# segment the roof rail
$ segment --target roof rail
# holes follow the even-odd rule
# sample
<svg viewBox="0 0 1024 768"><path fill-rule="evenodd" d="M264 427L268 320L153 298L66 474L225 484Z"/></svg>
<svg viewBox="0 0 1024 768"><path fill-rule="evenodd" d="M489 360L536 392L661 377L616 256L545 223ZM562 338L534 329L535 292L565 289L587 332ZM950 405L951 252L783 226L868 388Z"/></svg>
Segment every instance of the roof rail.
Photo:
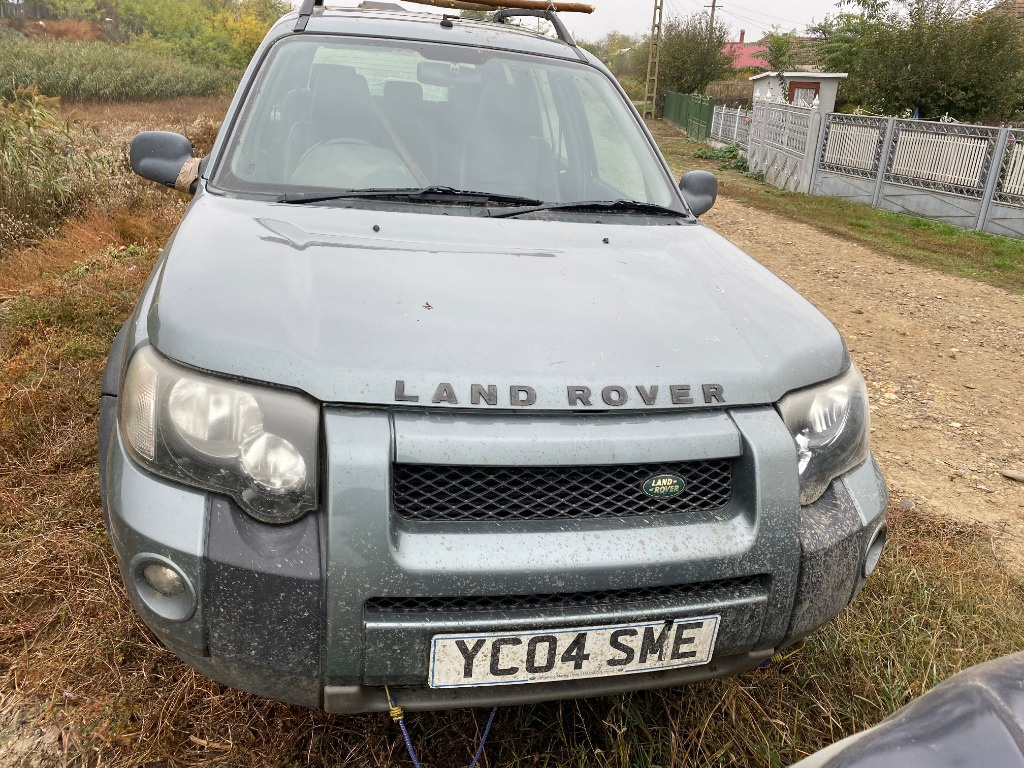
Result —
<svg viewBox="0 0 1024 768"><path fill-rule="evenodd" d="M521 8L505 8L495 12L492 17L493 22L505 23L508 18L526 16L544 18L552 24L560 40L571 47L576 48L576 43L572 35L555 12L548 10Z"/></svg>
<svg viewBox="0 0 1024 768"><path fill-rule="evenodd" d="M324 0L303 0L299 10L299 15L294 28L294 32L301 32L305 30L307 23L315 8L320 7L324 7Z"/></svg>

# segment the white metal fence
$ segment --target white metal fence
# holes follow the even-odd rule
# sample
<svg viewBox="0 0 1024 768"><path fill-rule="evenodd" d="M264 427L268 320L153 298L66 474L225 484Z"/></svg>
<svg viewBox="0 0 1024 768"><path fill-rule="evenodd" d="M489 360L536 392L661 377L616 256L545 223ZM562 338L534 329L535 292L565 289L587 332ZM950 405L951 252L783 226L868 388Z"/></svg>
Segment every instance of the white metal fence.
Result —
<svg viewBox="0 0 1024 768"><path fill-rule="evenodd" d="M1024 238L1024 130L985 126L830 113L824 121L810 192L847 198L880 207L945 221L956 225Z"/></svg>
<svg viewBox="0 0 1024 768"><path fill-rule="evenodd" d="M854 115L830 114L826 120L823 152L818 167L837 172L872 178L876 176L882 150L882 141L885 134L886 118Z"/></svg>
<svg viewBox="0 0 1024 768"><path fill-rule="evenodd" d="M809 191L818 142L821 114L817 107L796 106L780 101L755 96L748 140L748 164L751 171L763 174L766 181L778 187L803 192Z"/></svg>
<svg viewBox="0 0 1024 768"><path fill-rule="evenodd" d="M746 147L749 170L763 174L766 181L781 188L832 196L951 223L955 225L1024 239L1024 128L996 127L851 114L822 114L816 105L794 105L755 94L752 111L715 106L710 134L713 139Z"/></svg>
<svg viewBox="0 0 1024 768"><path fill-rule="evenodd" d="M1024 207L1024 129L1008 131L1005 154L1002 161L1000 177L996 192L996 200L1005 204Z"/></svg>
<svg viewBox="0 0 1024 768"><path fill-rule="evenodd" d="M748 142L751 122L751 112L740 108L729 108L723 105L716 105L714 111L712 125L710 134L711 138L727 143L736 143L746 147Z"/></svg>
<svg viewBox="0 0 1024 768"><path fill-rule="evenodd" d="M766 143L778 148L802 154L806 147L809 136L810 120L812 109L808 107L799 107L786 104L768 103L766 111Z"/></svg>
<svg viewBox="0 0 1024 768"><path fill-rule="evenodd" d="M999 133L999 128L922 121L896 120L888 159L887 180L899 183L922 187L980 198L984 194L985 182L989 174L994 146Z"/></svg>

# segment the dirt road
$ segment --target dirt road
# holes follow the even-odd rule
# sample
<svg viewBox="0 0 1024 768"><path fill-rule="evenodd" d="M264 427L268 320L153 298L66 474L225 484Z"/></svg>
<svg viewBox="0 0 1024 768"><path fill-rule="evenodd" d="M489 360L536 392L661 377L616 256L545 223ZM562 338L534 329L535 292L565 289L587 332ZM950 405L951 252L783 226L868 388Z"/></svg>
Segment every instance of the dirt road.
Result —
<svg viewBox="0 0 1024 768"><path fill-rule="evenodd" d="M766 265L821 309L841 331L871 388L873 449L885 473L893 495L901 504L919 506L963 520L979 521L992 526L994 551L1008 564L1024 574L1024 484L1001 476L1000 470L1024 471L1024 298L977 282L906 264L806 225L796 224L723 197L704 218L706 223Z"/></svg>

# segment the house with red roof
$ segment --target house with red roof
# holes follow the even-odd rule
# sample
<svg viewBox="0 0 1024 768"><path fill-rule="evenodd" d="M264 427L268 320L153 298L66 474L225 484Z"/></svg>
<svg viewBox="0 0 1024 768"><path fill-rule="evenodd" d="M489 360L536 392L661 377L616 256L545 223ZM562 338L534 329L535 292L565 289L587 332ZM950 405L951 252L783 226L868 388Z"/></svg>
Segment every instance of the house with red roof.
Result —
<svg viewBox="0 0 1024 768"><path fill-rule="evenodd" d="M739 35L739 40L735 42L728 42L721 51L732 59L732 69L737 70L767 70L769 66L768 62L763 58L763 54L767 52L767 46L759 43L745 43L745 30L741 29Z"/></svg>

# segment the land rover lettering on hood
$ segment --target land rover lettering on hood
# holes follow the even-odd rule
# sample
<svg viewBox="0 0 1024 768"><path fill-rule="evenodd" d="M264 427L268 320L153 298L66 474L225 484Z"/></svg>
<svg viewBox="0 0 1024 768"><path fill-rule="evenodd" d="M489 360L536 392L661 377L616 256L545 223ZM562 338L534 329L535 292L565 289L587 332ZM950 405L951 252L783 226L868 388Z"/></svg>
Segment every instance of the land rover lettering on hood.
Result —
<svg viewBox="0 0 1024 768"><path fill-rule="evenodd" d="M486 21L370 9L329 10L309 0L271 29L248 68L209 157L195 158L186 137L146 131L133 141L130 161L138 174L194 196L111 350L102 389L99 461L106 523L131 603L159 641L202 673L238 689L333 712L387 711L389 690L407 710L531 702L677 685L751 669L815 630L851 603L878 563L886 535L886 488L869 448L870 424L865 383L834 326L785 283L698 221L718 194L714 176L695 170L675 181L643 122L606 68L577 44L553 11L502 10ZM549 38L516 23L521 15L545 16L557 34Z"/></svg>

